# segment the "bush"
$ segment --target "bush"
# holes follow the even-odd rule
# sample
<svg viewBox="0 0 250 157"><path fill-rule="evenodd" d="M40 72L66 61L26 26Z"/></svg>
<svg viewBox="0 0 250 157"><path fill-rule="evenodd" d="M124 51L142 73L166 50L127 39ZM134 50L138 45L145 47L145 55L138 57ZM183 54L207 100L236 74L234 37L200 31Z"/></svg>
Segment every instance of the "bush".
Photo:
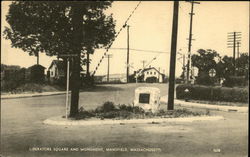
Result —
<svg viewBox="0 0 250 157"><path fill-rule="evenodd" d="M103 119L107 118L108 119L115 119L113 118L119 119L123 119L140 118L144 118L163 117L172 117L170 118L177 117L196 116L204 115L208 115L208 113L198 112L193 112L189 110L185 109L179 109L171 111L167 111L161 110L159 112L155 113L150 112L146 112L141 108L137 106L123 105L125 104L119 105L118 104L118 108L115 108L114 103L108 101L103 104L103 106L99 107L95 110L87 111L82 107L80 108L78 113L76 117L74 118L77 120L95 117L98 118Z"/></svg>
<svg viewBox="0 0 250 157"><path fill-rule="evenodd" d="M116 110L115 106L113 102L108 101L106 102L101 106L96 109L96 111L97 113L102 112L108 112Z"/></svg>
<svg viewBox="0 0 250 157"><path fill-rule="evenodd" d="M247 81L245 76L230 76L226 78L223 84L223 86L228 87L242 86L246 86L247 85Z"/></svg>
<svg viewBox="0 0 250 157"><path fill-rule="evenodd" d="M192 85L178 85L176 88L176 95L177 99L184 99L187 97L189 98L187 99L202 100L208 100L219 101L238 102L248 102L248 89L246 88L238 88L218 87L208 86ZM185 89L189 89L189 91L190 91L188 95L185 93Z"/></svg>

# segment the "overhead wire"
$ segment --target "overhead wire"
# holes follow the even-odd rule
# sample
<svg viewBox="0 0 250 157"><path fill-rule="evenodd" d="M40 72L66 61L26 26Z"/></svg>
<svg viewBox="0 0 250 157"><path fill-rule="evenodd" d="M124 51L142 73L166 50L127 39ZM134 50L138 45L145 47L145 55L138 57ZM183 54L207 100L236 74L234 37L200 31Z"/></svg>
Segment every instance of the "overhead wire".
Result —
<svg viewBox="0 0 250 157"><path fill-rule="evenodd" d="M137 8L138 8L141 3L141 1L139 1L139 2L130 14L126 20L124 24L120 29L113 39L112 40L110 44L106 47L106 51L104 53L102 57L98 63L98 64L95 69L93 73L92 72L92 76L94 76L103 59L104 59L107 53L112 45L114 41L118 36L123 29L127 26L127 23L134 13Z"/></svg>

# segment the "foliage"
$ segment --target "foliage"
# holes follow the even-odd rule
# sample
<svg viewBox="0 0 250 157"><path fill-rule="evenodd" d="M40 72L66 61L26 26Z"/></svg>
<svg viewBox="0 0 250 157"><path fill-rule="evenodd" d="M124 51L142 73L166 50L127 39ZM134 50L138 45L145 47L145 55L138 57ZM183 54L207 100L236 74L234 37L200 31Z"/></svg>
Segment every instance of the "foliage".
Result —
<svg viewBox="0 0 250 157"><path fill-rule="evenodd" d="M200 71L207 72L212 68L215 68L216 66L216 61L215 59L220 56L219 55L215 50L208 49L206 50L202 49L199 49L197 52L199 53L197 54L192 55L192 65L198 68L200 73Z"/></svg>
<svg viewBox="0 0 250 157"><path fill-rule="evenodd" d="M198 68L199 70L197 78L197 82L198 84L207 85L211 85L215 82L214 81L210 79L210 77L208 73L210 69L216 69L216 64L217 66L216 59L219 60L220 57L218 53L214 50L208 49L206 50L202 49L197 50L198 54L194 54L191 59L192 61L192 65Z"/></svg>
<svg viewBox="0 0 250 157"><path fill-rule="evenodd" d="M189 92L188 99L201 100L219 101L236 102L248 102L248 89L246 88L240 88L216 87L211 86L193 85L178 85L176 88L176 95L177 99L186 99L187 96L185 92L185 89L189 89Z"/></svg>
<svg viewBox="0 0 250 157"><path fill-rule="evenodd" d="M94 118L106 119L104 118L111 119L136 119L141 118L139 119L158 117L171 118L182 117L193 116L210 115L207 113L199 112L195 112L185 109L178 109L171 111L160 110L160 111L156 113L148 112L145 111L141 108L137 106L125 105L126 104L119 105L115 105L113 109L114 102L105 102L102 106L98 107L94 110L88 111L85 110L81 107L75 119L77 120L91 118L96 117Z"/></svg>
<svg viewBox="0 0 250 157"><path fill-rule="evenodd" d="M248 53L242 53L239 58L237 58L235 62L236 66L235 70L234 67L234 61L233 57L226 56L222 57L214 50L209 49L205 50L203 49L199 49L197 54L192 55L192 65L198 68L199 70L198 76L197 76L196 80L197 84L204 85L212 85L219 81L223 79L225 79L225 81L224 85L229 87L241 85L246 85L247 79L248 81L249 63L249 57ZM214 69L216 70L216 74L214 78L209 77L209 71L210 69ZM244 76L246 80L246 81L241 82L243 80L231 78L236 74L237 77L238 76ZM240 83L237 82L240 81Z"/></svg>
<svg viewBox="0 0 250 157"><path fill-rule="evenodd" d="M224 82L223 81L223 86L228 87L241 86L245 86L247 85L247 81L245 77L243 76L230 76L226 77L226 78Z"/></svg>
<svg viewBox="0 0 250 157"><path fill-rule="evenodd" d="M5 27L4 34L5 38L11 40L12 47L19 48L31 55L36 55L40 52L44 52L50 56L69 53L76 53L72 47L74 47L73 32L73 8L76 3L81 9L82 19L84 31L84 39L80 41L82 46L82 60L84 60L84 54L87 52L93 54L95 49L109 44L114 39L115 31L115 24L112 15L106 16L103 11L111 6L111 1L97 1L99 2L83 1L76 2L68 1L14 1L10 6L9 12L6 17L6 21L9 23L10 27ZM80 34L83 32L77 32Z"/></svg>
<svg viewBox="0 0 250 157"><path fill-rule="evenodd" d="M6 91L12 91L16 89L19 86L25 82L25 73L26 69L24 68L20 68L19 66L7 65L1 64L1 90Z"/></svg>

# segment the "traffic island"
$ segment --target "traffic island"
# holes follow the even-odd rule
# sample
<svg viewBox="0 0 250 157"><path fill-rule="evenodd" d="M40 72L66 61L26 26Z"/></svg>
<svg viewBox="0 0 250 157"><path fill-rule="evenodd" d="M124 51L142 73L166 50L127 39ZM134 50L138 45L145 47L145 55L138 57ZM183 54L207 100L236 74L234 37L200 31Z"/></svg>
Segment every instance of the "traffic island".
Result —
<svg viewBox="0 0 250 157"><path fill-rule="evenodd" d="M162 109L156 112L145 111L145 110L137 106L124 105L115 105L111 102L105 102L103 105L95 109L96 110L87 111L82 108L81 107L77 116L73 118L65 118L65 116L52 117L48 119L43 122L44 124L55 125L94 125L117 124L121 124L119 125L128 124L156 124L170 122L190 122L204 120L220 120L225 119L221 116L211 116L209 112L196 111L192 111L187 109L176 109L171 111L163 110Z"/></svg>

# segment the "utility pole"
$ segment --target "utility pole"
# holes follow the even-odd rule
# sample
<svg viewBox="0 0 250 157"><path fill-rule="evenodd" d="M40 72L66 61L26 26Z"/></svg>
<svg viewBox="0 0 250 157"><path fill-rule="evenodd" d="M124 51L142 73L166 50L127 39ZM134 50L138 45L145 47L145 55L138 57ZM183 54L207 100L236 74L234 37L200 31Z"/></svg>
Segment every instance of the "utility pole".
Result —
<svg viewBox="0 0 250 157"><path fill-rule="evenodd" d="M239 46L240 48L240 42L237 42L237 56L238 60L240 56Z"/></svg>
<svg viewBox="0 0 250 157"><path fill-rule="evenodd" d="M131 26L127 25L127 83L129 83L129 27Z"/></svg>
<svg viewBox="0 0 250 157"><path fill-rule="evenodd" d="M189 37L188 41L189 39L188 50L188 55L187 70L187 83L189 83L190 75L190 69L191 63L190 65L191 59L191 49L192 43L191 43L193 39L192 38L192 34L193 36L192 31L193 15L195 15L193 12L194 4L200 4L199 2L189 1L187 1L191 3L191 13L189 13L190 15L190 26Z"/></svg>
<svg viewBox="0 0 250 157"><path fill-rule="evenodd" d="M108 62L107 73L107 82L109 82L109 76L110 62L110 58L112 58L112 55L111 54L107 54L106 58L108 58Z"/></svg>
<svg viewBox="0 0 250 157"><path fill-rule="evenodd" d="M185 54L183 54L183 82L185 79L186 68L185 65L186 67L185 62Z"/></svg>
<svg viewBox="0 0 250 157"><path fill-rule="evenodd" d="M89 70L89 62L90 64L89 57L89 52L85 53L87 54L87 58L86 69L86 77L89 78L90 75ZM88 81L89 81L90 80L88 80Z"/></svg>
<svg viewBox="0 0 250 157"><path fill-rule="evenodd" d="M176 56L177 39L178 29L178 15L179 5L179 1L174 1L173 18L172 29L171 46L170 66L169 86L168 95L168 110L173 110L174 108L174 102L175 78L175 74Z"/></svg>
<svg viewBox="0 0 250 157"><path fill-rule="evenodd" d="M142 69L144 69L146 61L147 60L143 60L141 61L143 65Z"/></svg>
<svg viewBox="0 0 250 157"><path fill-rule="evenodd" d="M39 65L39 52L37 52L37 65Z"/></svg>
<svg viewBox="0 0 250 157"><path fill-rule="evenodd" d="M228 40L227 42L228 48L233 48L233 62L234 70L233 72L235 76L236 74L236 57L235 59L236 55L236 43L238 48L240 45L239 46L241 39L241 32L229 32L228 35ZM238 50L239 52L239 49Z"/></svg>
<svg viewBox="0 0 250 157"><path fill-rule="evenodd" d="M78 114L79 100L79 90L81 85L80 82L80 56L82 47L81 44L82 39L83 41L83 36L82 32L84 31L83 26L82 13L81 8L78 3L79 2L76 2L72 3L72 22L73 30L72 45L73 52L77 56L73 58L72 72L71 81L71 96L70 113L69 117L74 117Z"/></svg>

